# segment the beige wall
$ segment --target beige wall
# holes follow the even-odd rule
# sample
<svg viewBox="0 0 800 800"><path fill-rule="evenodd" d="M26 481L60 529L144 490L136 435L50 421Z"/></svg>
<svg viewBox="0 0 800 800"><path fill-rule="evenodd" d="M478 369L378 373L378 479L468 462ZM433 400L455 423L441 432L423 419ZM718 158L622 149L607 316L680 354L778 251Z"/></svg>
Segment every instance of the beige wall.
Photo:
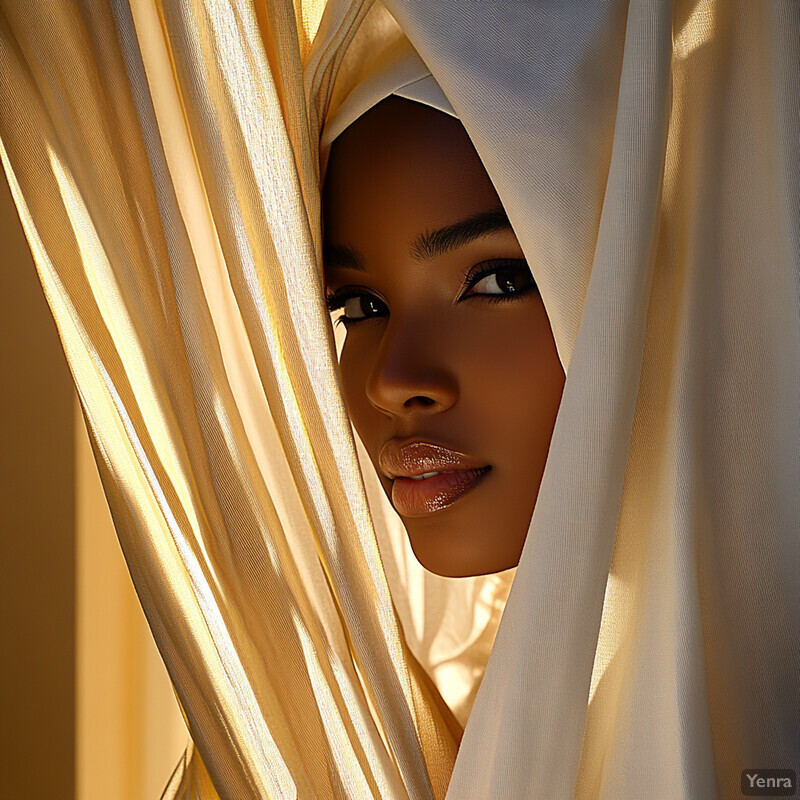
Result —
<svg viewBox="0 0 800 800"><path fill-rule="evenodd" d="M157 800L189 737L162 663L154 645L119 548L66 361L11 199L10 192L0 167L0 472L0 598L3 656L0 660L0 768L2 796L22 800Z"/></svg>

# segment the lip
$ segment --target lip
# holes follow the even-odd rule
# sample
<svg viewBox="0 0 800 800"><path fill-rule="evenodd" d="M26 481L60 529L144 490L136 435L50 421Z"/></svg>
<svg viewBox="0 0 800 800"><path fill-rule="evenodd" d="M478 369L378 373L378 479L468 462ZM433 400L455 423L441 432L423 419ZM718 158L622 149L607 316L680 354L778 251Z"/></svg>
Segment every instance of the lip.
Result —
<svg viewBox="0 0 800 800"><path fill-rule="evenodd" d="M391 495L392 504L401 515L410 517L423 516L450 506L477 486L491 470L491 465L460 451L425 440L403 441L391 438L384 446L379 455L379 465L384 474L393 481ZM440 474L419 480L413 480L427 472L439 472Z"/></svg>

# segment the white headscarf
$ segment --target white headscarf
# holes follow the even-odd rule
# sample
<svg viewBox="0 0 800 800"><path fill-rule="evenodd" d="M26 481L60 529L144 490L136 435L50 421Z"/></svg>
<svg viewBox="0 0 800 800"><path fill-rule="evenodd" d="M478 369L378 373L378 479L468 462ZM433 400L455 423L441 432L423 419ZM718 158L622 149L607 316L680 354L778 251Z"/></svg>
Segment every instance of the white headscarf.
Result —
<svg viewBox="0 0 800 800"><path fill-rule="evenodd" d="M424 63L404 36L386 54L379 68L363 76L359 71L346 72L347 62L340 75L339 83L334 87L332 103L325 121L320 140L320 157L321 173L324 180L330 148L335 138L366 112L390 95L395 95L427 105L457 118L456 114L444 93ZM355 80L355 85L348 85Z"/></svg>

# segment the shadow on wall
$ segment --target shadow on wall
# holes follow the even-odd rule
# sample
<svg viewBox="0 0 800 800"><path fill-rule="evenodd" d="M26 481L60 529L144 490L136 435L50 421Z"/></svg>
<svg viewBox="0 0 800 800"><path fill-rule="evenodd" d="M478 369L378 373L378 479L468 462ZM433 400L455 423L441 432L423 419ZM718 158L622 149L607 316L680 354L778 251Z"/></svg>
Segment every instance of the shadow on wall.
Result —
<svg viewBox="0 0 800 800"><path fill-rule="evenodd" d="M136 800L159 797L189 738L186 728L133 587L114 530L68 366L3 173L0 168L0 420L0 506L3 518L0 533L0 595L2 626L0 761L4 795L22 800L57 797L61 800Z"/></svg>

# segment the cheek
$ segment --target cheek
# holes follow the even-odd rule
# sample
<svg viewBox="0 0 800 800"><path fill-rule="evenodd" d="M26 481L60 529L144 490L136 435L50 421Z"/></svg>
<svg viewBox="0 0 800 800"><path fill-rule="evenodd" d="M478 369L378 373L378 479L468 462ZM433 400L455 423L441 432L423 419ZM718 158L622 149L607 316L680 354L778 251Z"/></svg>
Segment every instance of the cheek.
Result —
<svg viewBox="0 0 800 800"><path fill-rule="evenodd" d="M546 457L563 390L565 378L544 307L539 301L539 306L528 307L523 314L509 314L501 323L485 327L481 335L473 337L472 355L463 375L462 389L472 396L471 406L482 427L517 470L522 468L527 473L538 471Z"/></svg>
<svg viewBox="0 0 800 800"><path fill-rule="evenodd" d="M348 335L343 345L340 358L340 372L345 403L352 422L354 426L363 439L372 417L377 411L368 402L366 395L366 383L372 363L372 356L369 350L364 345L363 337L353 337Z"/></svg>
<svg viewBox="0 0 800 800"><path fill-rule="evenodd" d="M564 376L544 307L539 300L515 312L497 316L490 322L465 333L466 351L461 358L467 372L472 373L474 379L485 382L484 395L502 399L502 408L524 407L554 393L559 394L563 386Z"/></svg>

